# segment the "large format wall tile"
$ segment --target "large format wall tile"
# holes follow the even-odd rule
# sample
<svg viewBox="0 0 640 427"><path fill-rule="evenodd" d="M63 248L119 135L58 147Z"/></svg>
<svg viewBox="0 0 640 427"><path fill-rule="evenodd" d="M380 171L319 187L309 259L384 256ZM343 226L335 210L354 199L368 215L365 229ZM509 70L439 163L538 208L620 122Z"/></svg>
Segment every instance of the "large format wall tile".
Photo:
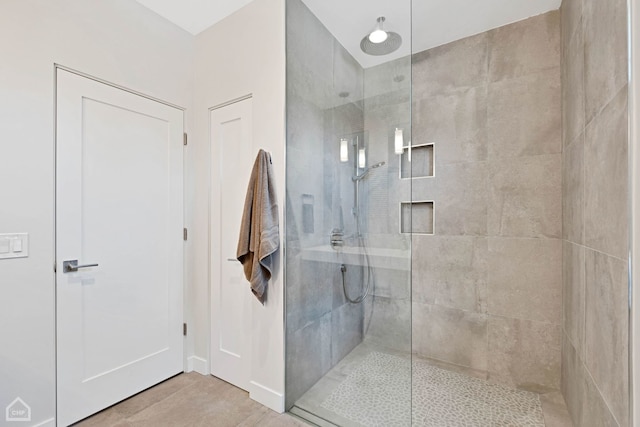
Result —
<svg viewBox="0 0 640 427"><path fill-rule="evenodd" d="M581 359L584 359L585 307L585 247L565 241L563 243L563 281L564 285L563 300L563 320L564 330Z"/></svg>
<svg viewBox="0 0 640 427"><path fill-rule="evenodd" d="M487 370L487 315L447 308L436 305L425 304L414 302L412 306L412 345L413 352L421 357L428 357L454 364L479 370Z"/></svg>
<svg viewBox="0 0 640 427"><path fill-rule="evenodd" d="M380 95L386 96L390 93L398 91L406 94L410 94L412 81L411 76L411 70L413 58L409 56L401 58L368 68L364 70L364 81L365 99L371 99Z"/></svg>
<svg viewBox="0 0 640 427"><path fill-rule="evenodd" d="M490 315L488 321L488 369L491 379L535 392L543 392L560 389L560 380L561 326L557 324L544 323L518 319L508 318Z"/></svg>
<svg viewBox="0 0 640 427"><path fill-rule="evenodd" d="M557 10L524 20L489 31L489 78L492 82L538 72L560 66L560 15Z"/></svg>
<svg viewBox="0 0 640 427"><path fill-rule="evenodd" d="M476 312L486 312L486 292L488 268L488 241L485 237L451 236L413 236L412 257L413 276L412 287L413 301Z"/></svg>
<svg viewBox="0 0 640 427"><path fill-rule="evenodd" d="M412 284L410 279L411 275L409 269L409 261L407 258L407 270L401 270L378 268L374 270L372 275L373 283L371 291L374 295L384 297L399 299L410 299L411 295L411 288Z"/></svg>
<svg viewBox="0 0 640 427"><path fill-rule="evenodd" d="M582 426L579 422L581 416L583 400L582 401L583 391L582 372L583 364L571 342L565 334L563 334L562 341L562 351L561 356L562 360L561 367L561 389L569 412L575 426Z"/></svg>
<svg viewBox="0 0 640 427"><path fill-rule="evenodd" d="M399 156L394 154L393 138L395 127L404 128L407 141L412 138L409 131L411 108L409 89L404 87L404 81L399 84L403 87L383 95L370 96L370 92L379 89L365 84L364 121L365 137L368 149L368 165L374 164L380 161L386 161L384 167L371 171L366 180L360 182L362 206L366 206L362 219L364 233L384 235L398 235L400 227L399 222L399 202L411 200L411 188L407 180L399 180ZM365 81L374 80L375 72L368 68L365 72ZM392 66L384 67L375 67L380 72L391 72L399 69ZM406 67L407 59L394 61L402 69ZM393 83L392 75L386 74L387 79ZM346 207L345 216L350 216L350 209ZM349 183L353 189L353 182ZM349 200L354 200L351 195Z"/></svg>
<svg viewBox="0 0 640 427"><path fill-rule="evenodd" d="M626 425L628 402L628 311L627 262L592 250L587 249L585 254L586 268L586 366L611 409L614 415L621 425Z"/></svg>
<svg viewBox="0 0 640 427"><path fill-rule="evenodd" d="M581 402L580 406L581 410L576 426L585 427L621 427L629 425L625 422L617 422L599 391L597 386L589 372L584 365L581 365L578 377L582 383L582 395L580 396Z"/></svg>
<svg viewBox="0 0 640 427"><path fill-rule="evenodd" d="M628 332L627 283L628 223L627 76L627 2L623 0L562 0L562 64L564 141L563 184L564 288L564 336L562 381L563 393L574 422L578 426L622 426L628 424Z"/></svg>
<svg viewBox="0 0 640 427"><path fill-rule="evenodd" d="M286 364L286 403L287 409L341 358L362 340L362 306L347 305L340 287L341 277L337 258L332 262L305 261L302 256L307 248L328 244L328 236L331 229L338 226L354 230L353 215L344 215L342 225L340 211L348 213L352 205L342 206L342 200L353 200L352 171L339 162L339 141L342 136L364 131L363 96L364 71L351 55L342 47L301 0L287 1L287 195L286 307L287 339ZM303 197L306 193L314 197L313 215L303 215ZM353 285L360 284L358 269L352 269Z"/></svg>
<svg viewBox="0 0 640 427"><path fill-rule="evenodd" d="M298 260L297 263L292 263L287 278L290 282L287 288L287 328L293 331L298 330L310 322L315 321L331 311L333 304L333 293L331 284L334 275L329 275L326 271L330 263L322 263ZM299 267L294 265L300 263Z"/></svg>
<svg viewBox="0 0 640 427"><path fill-rule="evenodd" d="M331 334L332 330L331 321L331 313L328 313L319 319L294 332L288 331L286 362L287 369L286 382L286 407L290 407L299 398L331 368Z"/></svg>
<svg viewBox="0 0 640 427"><path fill-rule="evenodd" d="M563 155L563 164L562 168L563 178L562 202L563 206L563 238L569 241L581 244L584 244L584 187L585 183L584 146L584 134L581 134L574 143L565 148Z"/></svg>
<svg viewBox="0 0 640 427"><path fill-rule="evenodd" d="M291 158L290 166L295 167L303 167L309 156L302 150L311 148L318 152L322 151L319 147L323 138L324 127L323 116L323 111L316 105L312 102L307 101L296 94L289 94L287 101L291 106L287 114L288 120L291 122L287 130L288 148L298 150L298 152L294 152L295 157ZM311 140L312 147L305 147Z"/></svg>
<svg viewBox="0 0 640 427"><path fill-rule="evenodd" d="M618 93L626 83L628 78L627 37L627 0L583 0L583 21L585 52L585 95L586 119L587 123Z"/></svg>
<svg viewBox="0 0 640 427"><path fill-rule="evenodd" d="M487 300L488 314L524 319L561 325L562 309L562 241L558 239L498 238L489 238L489 270Z"/></svg>
<svg viewBox="0 0 640 427"><path fill-rule="evenodd" d="M562 70L562 112L563 134L564 148L571 144L583 132L585 124L585 106L584 65L584 43L582 31L577 31L574 35L568 42L563 53Z"/></svg>
<svg viewBox="0 0 640 427"><path fill-rule="evenodd" d="M543 237L557 238L561 237L562 200L561 183L561 154L553 154L492 161L490 162L489 187L488 228L489 236Z"/></svg>
<svg viewBox="0 0 640 427"><path fill-rule="evenodd" d="M322 163L312 162L313 157L322 156L323 125L323 112L312 102L306 101L295 94L289 93L287 101L289 106L287 113L289 125L287 132L288 143L287 152L287 166L288 170L286 190L288 199L287 212L288 226L299 233L287 233L288 242L292 239L294 235L299 239L303 247L314 243L318 238L315 234L303 233L302 224L302 212L301 195L305 193L317 195L317 203L322 203L322 182L323 172ZM323 212L319 212L315 219L319 230L322 223ZM307 175L307 180L291 179L295 176Z"/></svg>
<svg viewBox="0 0 640 427"><path fill-rule="evenodd" d="M587 126L585 142L585 242L587 246L623 259L628 257L628 152L628 120L627 93L625 87L599 115Z"/></svg>
<svg viewBox="0 0 640 427"><path fill-rule="evenodd" d="M400 351L410 351L412 346L411 337L411 304L410 300L403 300L380 297L373 297L373 307L369 305L365 307L365 333L369 336L374 337L381 345Z"/></svg>
<svg viewBox="0 0 640 427"><path fill-rule="evenodd" d="M559 12L552 12L413 55L413 144L434 142L435 174L433 178L411 181L412 200L434 200L435 236L414 236L412 281L414 350L417 354L481 370L486 370L486 314L493 307L497 314L513 318L515 322L534 321L553 324L551 330L558 336L561 321L562 235L562 128ZM504 381L536 384L544 388L558 387L559 382L559 344L543 355L549 357L540 377L534 378L535 362L523 356L521 363L510 358L507 353L522 348L547 348L541 330L519 324L509 331L517 331L522 341L515 348L504 341L494 348L505 364L498 370Z"/></svg>
<svg viewBox="0 0 640 427"><path fill-rule="evenodd" d="M441 165L436 173L436 183L435 230L437 235L464 235L487 236L487 171L486 162L473 162Z"/></svg>
<svg viewBox="0 0 640 427"><path fill-rule="evenodd" d="M363 99L363 92L364 70L350 53L335 39L333 39L333 91L332 95L333 105L340 104L346 101Z"/></svg>
<svg viewBox="0 0 640 427"><path fill-rule="evenodd" d="M584 0L563 0L560 11L561 19L561 23L560 27L562 36L562 45L566 46L577 30L582 30L581 26L582 12L582 4Z"/></svg>
<svg viewBox="0 0 640 427"><path fill-rule="evenodd" d="M546 154L554 154L562 152L562 137L560 67L554 67L541 72L490 83L488 89L488 102L487 125L489 159Z"/></svg>
<svg viewBox="0 0 640 427"><path fill-rule="evenodd" d="M435 95L419 100L415 100L416 104L413 113L413 120L412 124L414 135L412 143L416 145L432 142L437 153L436 160L436 168L442 164L478 161L487 160L487 89L485 85L481 86L461 89Z"/></svg>
<svg viewBox="0 0 640 427"><path fill-rule="evenodd" d="M326 108L333 82L333 61L328 59L333 59L333 38L318 19L309 11L302 1L294 1L287 4L287 48L288 58L301 58L294 60L287 60L287 93L295 93L301 98L312 101L322 108Z"/></svg>
<svg viewBox="0 0 640 427"><path fill-rule="evenodd" d="M454 89L475 87L485 83L487 78L488 44L488 33L482 33L413 55L412 74L413 85L412 92L414 98L423 99L438 93L445 93Z"/></svg>
<svg viewBox="0 0 640 427"><path fill-rule="evenodd" d="M332 356L331 361L333 367L355 348L359 344L362 342L363 324L363 306L360 304L345 304L338 308L332 311L331 324L332 324L331 343L331 348Z"/></svg>
<svg viewBox="0 0 640 427"><path fill-rule="evenodd" d="M585 366L568 339L564 335L562 351L562 392L574 425L578 427L620 427L628 425L616 421L609 408L599 391L590 373Z"/></svg>

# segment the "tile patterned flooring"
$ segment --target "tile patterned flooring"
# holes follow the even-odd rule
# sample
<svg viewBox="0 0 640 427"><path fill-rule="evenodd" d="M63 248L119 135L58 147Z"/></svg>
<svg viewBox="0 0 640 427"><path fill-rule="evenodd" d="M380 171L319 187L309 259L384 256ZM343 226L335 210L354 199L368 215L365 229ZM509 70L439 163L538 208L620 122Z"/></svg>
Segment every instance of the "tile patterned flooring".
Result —
<svg viewBox="0 0 640 427"><path fill-rule="evenodd" d="M250 399L248 393L212 376L203 376L197 373L189 373L176 376L158 385L140 393L74 425L80 427L128 427L132 426L167 427L195 426L210 427L250 427L254 426L267 427L302 427L306 424L286 414L279 414Z"/></svg>
<svg viewBox="0 0 640 427"><path fill-rule="evenodd" d="M410 425L424 427L491 427L498 426L521 427L568 427L572 426L563 398L558 391L542 395L515 389L488 381L478 372L468 371L422 359L414 359L411 365L408 355L383 348L370 341L364 341L317 383L296 403L296 407L302 410L301 414L312 413L324 420L344 427L377 426L385 427ZM410 403L413 397L413 409Z"/></svg>
<svg viewBox="0 0 640 427"><path fill-rule="evenodd" d="M427 426L511 426L568 427L572 425L562 398L559 392L542 395L516 390L490 383L471 372L455 372L422 360L414 361L414 425ZM147 426L152 427L209 426L218 427L302 427L308 425L287 414L278 414L250 399L248 393L212 376L205 376L195 373L180 374L76 424L80 427L106 426L113 427ZM410 414L411 384L408 358L405 354L385 349L366 341L357 347L313 387L296 403L296 407L340 426L378 426L408 425ZM432 387L415 388L415 378L420 378ZM495 403L501 400L504 405L499 409Z"/></svg>
<svg viewBox="0 0 640 427"><path fill-rule="evenodd" d="M347 378L321 405L326 408L360 424L373 427L400 426L410 425L435 427L444 426L496 426L494 425L545 427L541 403L538 394L511 388L459 373L436 367L426 361L414 360L412 365L408 359L379 352L371 352L362 362L359 368L352 372ZM410 406L406 403L411 397L414 403ZM414 395L408 395L411 387Z"/></svg>

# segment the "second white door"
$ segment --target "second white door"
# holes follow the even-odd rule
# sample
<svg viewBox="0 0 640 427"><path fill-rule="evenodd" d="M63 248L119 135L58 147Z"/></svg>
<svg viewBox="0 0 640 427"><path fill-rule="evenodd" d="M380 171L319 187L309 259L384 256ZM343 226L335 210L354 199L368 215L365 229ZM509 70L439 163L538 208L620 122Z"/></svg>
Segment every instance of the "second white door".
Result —
<svg viewBox="0 0 640 427"><path fill-rule="evenodd" d="M253 295L245 278L241 264L236 260L236 250L247 187L255 155L252 140L252 100L250 98L210 111L211 177L211 254L210 265L211 269L212 311L211 373L219 378L248 391L251 371L251 308Z"/></svg>

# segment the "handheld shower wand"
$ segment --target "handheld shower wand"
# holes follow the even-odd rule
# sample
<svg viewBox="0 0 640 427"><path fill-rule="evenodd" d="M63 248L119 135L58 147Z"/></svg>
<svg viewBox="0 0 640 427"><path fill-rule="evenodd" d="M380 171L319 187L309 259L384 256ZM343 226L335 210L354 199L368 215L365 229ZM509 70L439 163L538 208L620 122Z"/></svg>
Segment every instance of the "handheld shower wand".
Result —
<svg viewBox="0 0 640 427"><path fill-rule="evenodd" d="M353 182L357 182L365 178L373 168L374 169L381 167L387 163L385 161L381 161L367 168L359 175L352 176L352 180Z"/></svg>

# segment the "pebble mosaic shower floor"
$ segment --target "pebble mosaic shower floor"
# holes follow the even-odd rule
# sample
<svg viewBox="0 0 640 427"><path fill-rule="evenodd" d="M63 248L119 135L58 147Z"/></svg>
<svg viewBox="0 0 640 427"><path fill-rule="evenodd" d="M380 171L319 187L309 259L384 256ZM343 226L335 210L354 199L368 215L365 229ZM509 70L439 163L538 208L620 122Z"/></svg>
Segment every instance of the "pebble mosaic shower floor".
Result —
<svg viewBox="0 0 640 427"><path fill-rule="evenodd" d="M371 352L354 371L349 374L321 404L324 408L358 424L374 427L408 426L461 427L509 426L516 427L545 427L540 399L538 394L515 389L433 366L422 360L414 361L411 372L409 359L379 352ZM408 406L411 399L411 375L413 375L413 407Z"/></svg>

